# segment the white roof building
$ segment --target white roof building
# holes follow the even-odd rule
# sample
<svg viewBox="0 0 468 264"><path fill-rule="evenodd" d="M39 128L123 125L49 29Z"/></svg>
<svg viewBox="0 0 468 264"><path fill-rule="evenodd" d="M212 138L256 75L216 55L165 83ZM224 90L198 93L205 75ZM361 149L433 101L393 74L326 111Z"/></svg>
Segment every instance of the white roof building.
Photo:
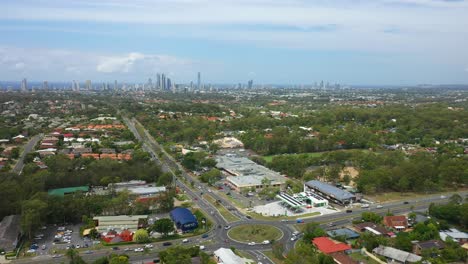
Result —
<svg viewBox="0 0 468 264"><path fill-rule="evenodd" d="M254 261L246 258L243 258L235 254L231 249L225 248L221 248L215 251L214 250L214 255L218 264L244 264L255 263Z"/></svg>

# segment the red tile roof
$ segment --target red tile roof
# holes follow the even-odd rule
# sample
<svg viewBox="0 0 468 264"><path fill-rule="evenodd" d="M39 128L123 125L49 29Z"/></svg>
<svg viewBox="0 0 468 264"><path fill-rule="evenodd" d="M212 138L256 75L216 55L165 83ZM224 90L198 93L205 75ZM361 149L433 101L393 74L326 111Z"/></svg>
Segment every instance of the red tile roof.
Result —
<svg viewBox="0 0 468 264"><path fill-rule="evenodd" d="M332 240L327 237L317 237L312 240L312 243L322 252L326 254L329 254L335 252L340 252L348 250L352 249L351 248L350 246L344 243L338 242L336 242Z"/></svg>
<svg viewBox="0 0 468 264"><path fill-rule="evenodd" d="M383 220L384 225L394 228L398 226L403 226L404 228L408 228L408 222L406 216L405 216L399 215L401 216L385 216Z"/></svg>

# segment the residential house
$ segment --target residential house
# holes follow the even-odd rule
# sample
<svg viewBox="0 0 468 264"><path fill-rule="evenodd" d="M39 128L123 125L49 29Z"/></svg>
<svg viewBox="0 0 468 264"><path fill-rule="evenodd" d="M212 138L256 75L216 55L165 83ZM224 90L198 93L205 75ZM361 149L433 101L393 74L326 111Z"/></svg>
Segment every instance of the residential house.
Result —
<svg viewBox="0 0 468 264"><path fill-rule="evenodd" d="M403 231L407 229L408 227L408 221L406 216L400 215L398 216L384 216L383 222L385 226L386 226L395 230L399 231Z"/></svg>
<svg viewBox="0 0 468 264"><path fill-rule="evenodd" d="M326 254L329 254L339 252L344 252L352 249L350 245L340 242L334 241L327 237L317 237L312 240L312 243L316 246L318 250Z"/></svg>
<svg viewBox="0 0 468 264"><path fill-rule="evenodd" d="M419 256L412 253L411 253L394 248L390 247L383 246L379 246L379 247L373 249L373 253L377 255L385 257L388 261L390 263L399 263L404 264L411 263L415 263L422 260L422 257Z"/></svg>
<svg viewBox="0 0 468 264"><path fill-rule="evenodd" d="M445 244L443 241L437 240L428 240L430 241L416 242L413 245L413 253L417 255L421 255L424 250L434 249L438 249L439 250L445 248Z"/></svg>

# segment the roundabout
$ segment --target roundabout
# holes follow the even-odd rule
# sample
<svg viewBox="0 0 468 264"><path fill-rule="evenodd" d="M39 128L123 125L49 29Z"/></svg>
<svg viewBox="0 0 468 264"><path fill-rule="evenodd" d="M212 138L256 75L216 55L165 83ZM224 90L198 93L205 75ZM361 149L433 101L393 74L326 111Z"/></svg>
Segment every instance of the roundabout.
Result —
<svg viewBox="0 0 468 264"><path fill-rule="evenodd" d="M281 240L284 235L283 231L275 226L263 224L245 224L239 225L234 227L227 232L228 239L241 243L248 243L250 242L261 243L264 241L273 241L271 240L277 241Z"/></svg>

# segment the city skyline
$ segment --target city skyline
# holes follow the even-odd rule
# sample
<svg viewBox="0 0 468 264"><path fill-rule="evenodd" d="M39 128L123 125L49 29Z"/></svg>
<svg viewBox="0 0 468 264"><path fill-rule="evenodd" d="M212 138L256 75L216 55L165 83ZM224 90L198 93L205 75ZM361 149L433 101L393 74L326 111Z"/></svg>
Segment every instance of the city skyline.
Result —
<svg viewBox="0 0 468 264"><path fill-rule="evenodd" d="M0 43L0 79L8 81L25 79L41 81L93 80L139 82L159 72L166 72L166 76L181 83L193 82L198 86L197 73L202 71L204 83L244 83L251 79L258 83L277 83L284 84L311 83L323 79L331 83L396 85L429 84L468 84L468 17L468 3L463 1L424 0L338 1L321 2L256 0L252 1L150 1L142 0L130 2L119 0L94 2L63 3L49 0L37 1L26 0L3 3L5 14L0 20L0 33L3 37Z"/></svg>

